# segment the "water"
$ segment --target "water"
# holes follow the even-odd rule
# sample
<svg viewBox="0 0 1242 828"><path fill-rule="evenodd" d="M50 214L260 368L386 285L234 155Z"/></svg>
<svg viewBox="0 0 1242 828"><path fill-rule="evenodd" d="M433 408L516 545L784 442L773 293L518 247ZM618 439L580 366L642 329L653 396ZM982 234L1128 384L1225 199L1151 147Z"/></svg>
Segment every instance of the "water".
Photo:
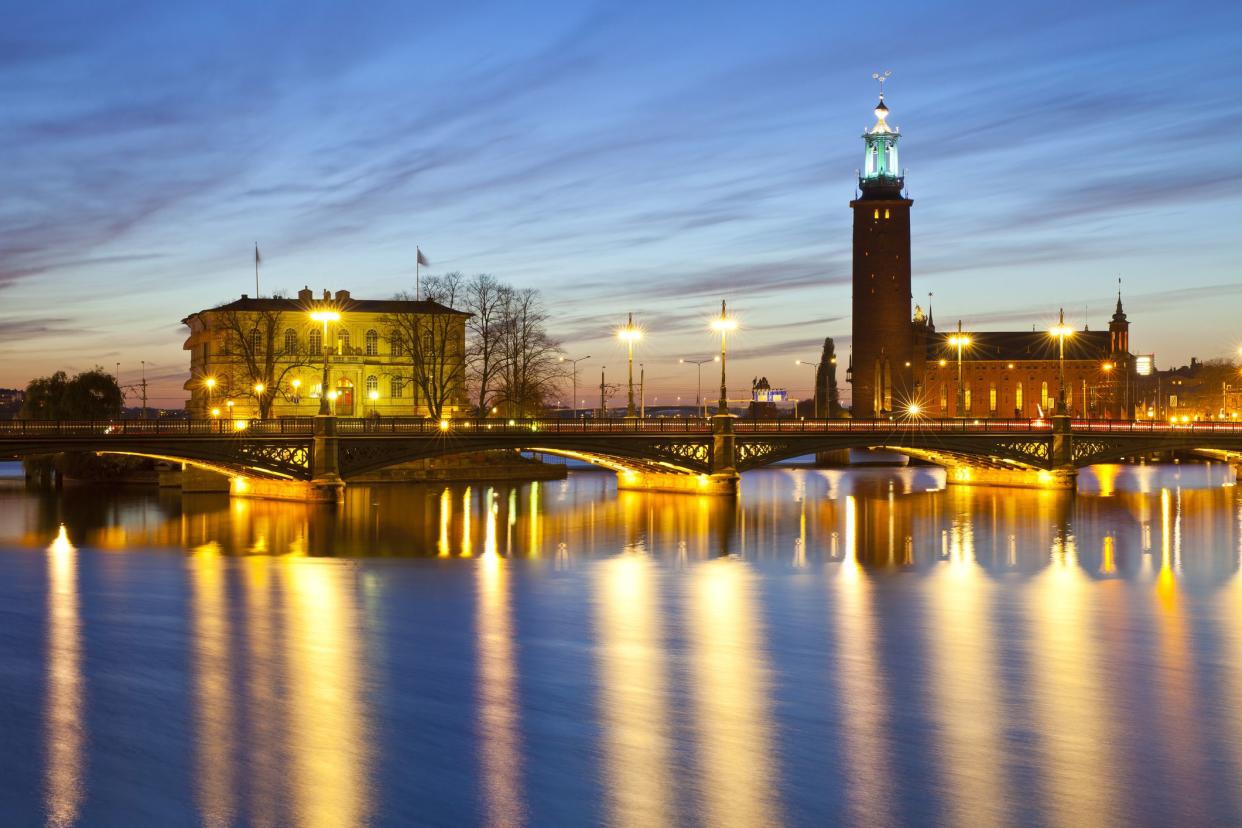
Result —
<svg viewBox="0 0 1242 828"><path fill-rule="evenodd" d="M1084 475L1080 493L950 487L936 469L770 470L746 474L740 501L616 492L609 475L586 473L543 484L354 489L340 515L297 505L121 489L67 488L59 498L0 480L0 808L6 825L663 825L1198 825L1242 822L1242 497L1225 465L1099 467Z"/></svg>

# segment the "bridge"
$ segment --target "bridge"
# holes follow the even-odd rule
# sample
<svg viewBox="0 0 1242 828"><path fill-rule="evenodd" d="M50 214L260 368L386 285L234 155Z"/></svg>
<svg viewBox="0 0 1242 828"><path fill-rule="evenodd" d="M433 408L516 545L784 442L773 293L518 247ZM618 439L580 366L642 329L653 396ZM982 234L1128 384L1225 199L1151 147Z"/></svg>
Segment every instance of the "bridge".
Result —
<svg viewBox="0 0 1242 828"><path fill-rule="evenodd" d="M313 417L266 420L130 420L75 422L25 420L0 422L0 457L16 458L72 452L147 456L210 470L233 478L233 493L336 502L349 479L402 462L487 450L533 451L579 459L616 471L621 488L735 494L740 473L797 456L868 448L896 452L946 467L949 482L1072 488L1078 467L1176 450L1195 451L1230 460L1242 459L1242 424L1223 422L1168 423L1082 420L1059 417L1031 420L902 418L891 420L750 420L726 415L708 418L592 420L528 419L425 420Z"/></svg>

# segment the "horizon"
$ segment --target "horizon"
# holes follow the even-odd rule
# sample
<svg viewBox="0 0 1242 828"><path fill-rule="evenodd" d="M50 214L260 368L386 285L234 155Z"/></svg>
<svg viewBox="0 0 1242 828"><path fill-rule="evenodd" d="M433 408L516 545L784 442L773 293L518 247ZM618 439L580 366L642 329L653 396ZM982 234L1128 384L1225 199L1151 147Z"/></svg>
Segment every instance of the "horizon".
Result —
<svg viewBox="0 0 1242 828"><path fill-rule="evenodd" d="M145 359L153 406L181 407L189 364L181 318L254 290L253 245L263 250L262 293L348 289L356 298L384 298L413 288L415 244L431 259L430 272L490 273L517 286L539 288L550 311L549 330L570 357L592 354L578 375L623 377L625 354L612 335L630 312L648 332L634 359L647 367L648 398L694 394L695 371L676 360L712 355L715 344L706 322L724 298L743 323L729 354L731 391L759 375L797 395L811 386L811 371L793 361L817 359L824 336L835 340L843 397L850 340L850 199L877 90L870 73L892 69L885 92L909 171L915 303L932 307L942 330L958 320L977 331L1047 326L1062 306L1075 327L1107 328L1119 277L1136 353L1154 353L1161 369L1234 354L1242 340L1235 312L1242 289L1227 230L1242 220L1242 161L1229 140L1242 123L1241 73L1232 37L1242 11L1221 9L1211 30L1164 4L1044 7L1020 12L972 3L932 11L897 3L881 49L856 34L874 25L863 10L791 4L754 16L741 11L545 4L522 11L488 3L428 12L397 5L358 12L224 3L196 10L157 6L77 10L23 8L14 12L0 83L11 123L0 144L11 163L8 201L0 209L0 387L22 388L35 376L121 365L121 384L133 383Z"/></svg>

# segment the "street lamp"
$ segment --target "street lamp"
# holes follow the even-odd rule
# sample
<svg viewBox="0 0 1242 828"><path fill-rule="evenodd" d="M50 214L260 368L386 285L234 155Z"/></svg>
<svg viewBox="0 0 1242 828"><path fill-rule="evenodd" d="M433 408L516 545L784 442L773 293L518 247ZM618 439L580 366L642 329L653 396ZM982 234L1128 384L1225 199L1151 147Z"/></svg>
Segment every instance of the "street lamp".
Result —
<svg viewBox="0 0 1242 828"><path fill-rule="evenodd" d="M641 331L634 325L631 313L625 326L617 331L618 338L627 343L628 353L628 398L626 414L627 419L638 417L635 405L633 374L634 343L641 338Z"/></svg>
<svg viewBox="0 0 1242 828"><path fill-rule="evenodd" d="M332 412L329 406L328 393L329 378L328 339L328 322L339 322L341 315L338 311L329 309L322 309L311 312L310 317L313 321L321 322L323 327L322 345L323 359L323 369L319 411L318 416L331 416Z"/></svg>
<svg viewBox="0 0 1242 828"><path fill-rule="evenodd" d="M727 353L727 334L731 331L735 331L738 327L737 321L727 315L725 300L722 300L720 316L712 320L711 328L721 334L721 352L720 356L721 368L721 379L720 396L718 404L718 416L724 416L728 414L727 399L727 382L726 375Z"/></svg>
<svg viewBox="0 0 1242 828"><path fill-rule="evenodd" d="M1049 334L1058 340L1059 350L1058 362L1059 366L1059 381L1057 407L1057 413L1061 415L1067 415L1065 400L1064 348L1065 339L1073 335L1073 329L1065 324L1063 308L1061 309L1058 324L1049 329Z"/></svg>
<svg viewBox="0 0 1242 828"><path fill-rule="evenodd" d="M692 364L696 365L698 378L696 388L696 410L704 417L706 417L706 411L704 403L701 396L701 365L719 360L718 355L711 358L699 360L687 359L680 359L679 362L683 364Z"/></svg>
<svg viewBox="0 0 1242 828"><path fill-rule="evenodd" d="M263 415L262 396L267 387L261 382L256 382L254 386L254 390L259 409L260 419Z"/></svg>
<svg viewBox="0 0 1242 828"><path fill-rule="evenodd" d="M971 344L971 338L962 332L961 320L959 319L956 333L950 335L947 341L950 346L956 348L957 372L956 403L956 414L960 417L966 416L962 370L963 350Z"/></svg>
<svg viewBox="0 0 1242 828"><path fill-rule="evenodd" d="M295 378L291 380L291 386L293 393L292 395L295 406L300 405L300 390L301 382L300 378Z"/></svg>
<svg viewBox="0 0 1242 828"><path fill-rule="evenodd" d="M212 406L213 396L213 392L217 382L214 377L206 377L203 383L207 391L206 407L211 408Z"/></svg>
<svg viewBox="0 0 1242 828"><path fill-rule="evenodd" d="M562 355L559 359L560 362L570 362L572 366L572 377L573 395L572 399L573 407L573 418L577 419L578 402L576 394L577 372L577 363L583 361L588 360L592 357L589 355L579 358L568 358Z"/></svg>
<svg viewBox="0 0 1242 828"><path fill-rule="evenodd" d="M812 367L813 373L813 417L817 419L820 415L818 403L818 373L821 363L801 360L796 360L794 364L808 366Z"/></svg>

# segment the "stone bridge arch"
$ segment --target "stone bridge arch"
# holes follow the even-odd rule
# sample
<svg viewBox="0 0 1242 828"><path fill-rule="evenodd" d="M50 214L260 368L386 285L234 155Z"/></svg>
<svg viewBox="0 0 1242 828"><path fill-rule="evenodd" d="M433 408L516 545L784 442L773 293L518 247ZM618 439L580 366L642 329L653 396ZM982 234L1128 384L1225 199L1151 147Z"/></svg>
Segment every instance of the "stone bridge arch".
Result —
<svg viewBox="0 0 1242 828"><path fill-rule="evenodd" d="M247 439L240 437L233 439L208 438L199 440L182 439L156 440L104 435L99 437L79 438L35 439L7 448L5 453L18 459L72 452L141 457L177 463L184 463L222 474L285 480L307 480L311 478L312 443L310 439L300 440Z"/></svg>

